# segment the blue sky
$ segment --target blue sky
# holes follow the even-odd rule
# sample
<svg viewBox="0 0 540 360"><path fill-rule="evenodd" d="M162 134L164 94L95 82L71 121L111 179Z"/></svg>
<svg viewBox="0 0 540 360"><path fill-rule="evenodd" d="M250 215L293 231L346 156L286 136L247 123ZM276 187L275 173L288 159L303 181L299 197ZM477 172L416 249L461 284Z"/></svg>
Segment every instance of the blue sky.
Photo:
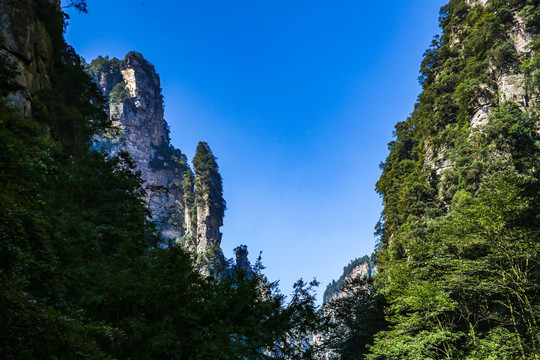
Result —
<svg viewBox="0 0 540 360"><path fill-rule="evenodd" d="M88 61L100 55L123 58L130 50L139 51L153 64L160 75L165 101L165 117L170 126L172 143L192 160L198 140L207 141L218 158L228 209L224 219L222 248L227 257L233 257L232 249L240 244L247 244L252 262L262 250L267 277L279 281L282 292L289 293L295 280L316 278L321 282L320 295L332 279L336 279L351 260L372 253L376 240L373 233L382 209L381 198L373 191L380 173L379 164L386 158L395 123L405 119L411 112L420 90L417 80L422 55L438 32L438 12L445 0L398 0L376 1L353 0L239 1L89 0L88 15L68 10L71 18L66 40Z"/></svg>

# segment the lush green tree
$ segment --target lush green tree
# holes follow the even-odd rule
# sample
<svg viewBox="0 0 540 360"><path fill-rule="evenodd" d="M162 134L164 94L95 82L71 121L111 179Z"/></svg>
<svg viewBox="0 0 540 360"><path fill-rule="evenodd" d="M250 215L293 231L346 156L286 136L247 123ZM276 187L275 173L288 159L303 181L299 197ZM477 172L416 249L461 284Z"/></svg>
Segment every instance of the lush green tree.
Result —
<svg viewBox="0 0 540 360"><path fill-rule="evenodd" d="M222 179L219 173L216 160L209 146L206 142L199 142L193 162L195 179L196 201L199 204L204 204L209 206L213 214L222 219L226 208L226 203L223 197Z"/></svg>

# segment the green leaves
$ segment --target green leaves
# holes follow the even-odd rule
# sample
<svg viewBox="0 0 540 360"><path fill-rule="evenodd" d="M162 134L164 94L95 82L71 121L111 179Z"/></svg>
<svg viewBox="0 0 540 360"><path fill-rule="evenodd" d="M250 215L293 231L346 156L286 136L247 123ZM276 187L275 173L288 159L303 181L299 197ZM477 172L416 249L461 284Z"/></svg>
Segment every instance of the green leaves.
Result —
<svg viewBox="0 0 540 360"><path fill-rule="evenodd" d="M199 142L197 147L195 156L193 160L195 180L196 200L197 203L203 205L207 205L215 216L222 219L226 208L226 203L223 197L222 179L218 171L218 166L215 158L209 146L206 142Z"/></svg>
<svg viewBox="0 0 540 360"><path fill-rule="evenodd" d="M376 187L385 203L382 220L378 227L382 243L377 252L380 273L377 280L379 291L385 295L390 306L386 314L392 324L391 329L378 334L370 359L510 358L539 357L538 285L540 281L539 260L538 192L540 159L540 137L538 133L538 112L531 104L538 94L535 74L539 71L537 39L531 42L531 54L517 53L509 35L510 26L521 23L514 16L518 11L527 24L526 31L537 32L537 25L530 21L540 5L537 1L488 1L487 6L471 5L467 1L453 0L441 10L442 35L426 53L422 68L423 91L411 117L396 126L396 140L390 144L390 154L382 167L383 173ZM509 101L499 104L500 76L522 74L526 81L527 99L520 103ZM470 121L476 111L486 106L490 109L489 122L471 129Z"/></svg>
<svg viewBox="0 0 540 360"><path fill-rule="evenodd" d="M115 85L112 89L109 95L110 102L113 103L121 103L130 98L130 95L128 90L124 81L122 81Z"/></svg>

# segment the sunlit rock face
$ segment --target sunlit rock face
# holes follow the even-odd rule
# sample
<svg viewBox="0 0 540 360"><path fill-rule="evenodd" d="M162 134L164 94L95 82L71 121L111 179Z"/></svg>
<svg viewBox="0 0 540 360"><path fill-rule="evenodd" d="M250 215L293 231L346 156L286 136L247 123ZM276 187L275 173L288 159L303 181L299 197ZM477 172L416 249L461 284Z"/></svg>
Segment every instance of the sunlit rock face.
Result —
<svg viewBox="0 0 540 360"><path fill-rule="evenodd" d="M152 65L138 53L131 53L122 61L95 69L91 73L105 95L110 98L109 115L116 131L96 139L95 148L104 149L114 156L123 151L129 153L146 184L147 200L152 218L165 239L175 240L184 235L184 196L182 186L182 176L187 166L184 162L184 168L172 162L167 124L164 119L163 102L159 77Z"/></svg>
<svg viewBox="0 0 540 360"><path fill-rule="evenodd" d="M130 52L123 60L104 58L95 59L88 66L88 71L109 101L109 115L114 130L97 138L94 145L95 149L102 149L113 155L118 155L122 152L128 152L145 182L147 203L153 220L165 239L179 242L191 251L205 274L216 262L222 267L224 260L221 249L221 236L220 228L223 224L223 215L212 211L208 199L195 200L195 194L200 185L192 171L185 156L170 144L168 125L164 119L163 100L159 77L154 67L140 53Z"/></svg>
<svg viewBox="0 0 540 360"><path fill-rule="evenodd" d="M467 3L470 5L479 5L486 6L488 0L467 0Z"/></svg>
<svg viewBox="0 0 540 360"><path fill-rule="evenodd" d="M525 74L519 72L517 68L510 66L500 67L494 66L490 69L494 77L494 83L489 85L485 84L482 85L482 90L477 97L477 106L471 118L471 127L475 128L487 123L491 114L493 105L491 103L492 99L498 94L498 101L501 103L507 100L515 101L523 110L529 109L533 105L530 100L526 85L527 80ZM520 58L526 57L530 54L531 50L529 46L533 38L533 34L528 30L522 17L517 13L515 13L512 25L506 34L506 40L514 48L516 55ZM485 6L487 1L478 1L481 5Z"/></svg>

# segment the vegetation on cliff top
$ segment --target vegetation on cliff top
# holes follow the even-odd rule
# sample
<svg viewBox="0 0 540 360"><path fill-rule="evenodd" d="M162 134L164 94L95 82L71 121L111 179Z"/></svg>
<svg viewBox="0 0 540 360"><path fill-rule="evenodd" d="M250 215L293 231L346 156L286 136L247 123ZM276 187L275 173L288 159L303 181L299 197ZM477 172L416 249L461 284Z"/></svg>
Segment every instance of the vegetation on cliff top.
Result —
<svg viewBox="0 0 540 360"><path fill-rule="evenodd" d="M226 209L226 203L223 197L222 179L219 173L216 160L209 146L206 142L199 142L193 162L194 168L196 195L196 202L199 204L203 204L208 205L213 215L222 218Z"/></svg>

